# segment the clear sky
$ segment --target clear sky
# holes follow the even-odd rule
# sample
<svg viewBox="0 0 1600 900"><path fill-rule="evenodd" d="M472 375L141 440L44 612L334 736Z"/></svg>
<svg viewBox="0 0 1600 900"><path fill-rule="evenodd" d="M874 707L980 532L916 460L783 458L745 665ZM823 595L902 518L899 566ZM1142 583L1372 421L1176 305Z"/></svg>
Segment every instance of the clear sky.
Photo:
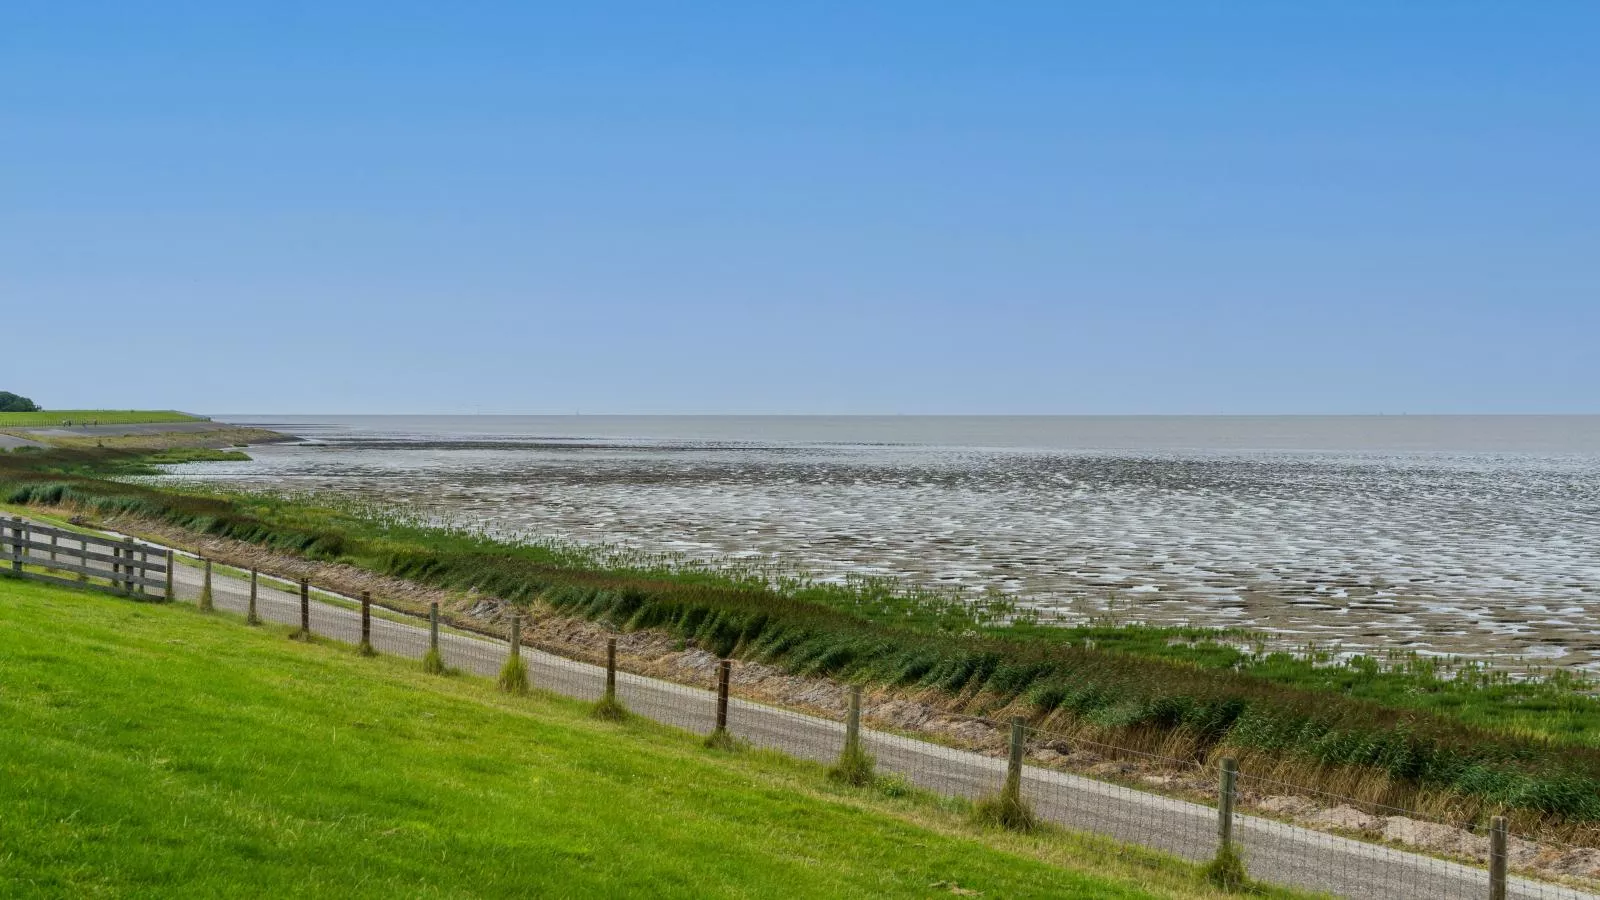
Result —
<svg viewBox="0 0 1600 900"><path fill-rule="evenodd" d="M1586 0L1089 3L884 2L866 3L108 2L0 2L0 385L51 406L170 406L204 412L1049 413L1600 412L1600 4Z"/></svg>

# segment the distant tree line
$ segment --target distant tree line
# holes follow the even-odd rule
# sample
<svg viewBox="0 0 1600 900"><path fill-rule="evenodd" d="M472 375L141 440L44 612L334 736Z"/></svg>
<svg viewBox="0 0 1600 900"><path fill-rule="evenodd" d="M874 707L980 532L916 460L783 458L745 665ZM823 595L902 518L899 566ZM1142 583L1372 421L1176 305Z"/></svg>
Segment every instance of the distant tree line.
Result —
<svg viewBox="0 0 1600 900"><path fill-rule="evenodd" d="M0 412L35 412L40 411L40 407L30 399L10 392L0 391Z"/></svg>

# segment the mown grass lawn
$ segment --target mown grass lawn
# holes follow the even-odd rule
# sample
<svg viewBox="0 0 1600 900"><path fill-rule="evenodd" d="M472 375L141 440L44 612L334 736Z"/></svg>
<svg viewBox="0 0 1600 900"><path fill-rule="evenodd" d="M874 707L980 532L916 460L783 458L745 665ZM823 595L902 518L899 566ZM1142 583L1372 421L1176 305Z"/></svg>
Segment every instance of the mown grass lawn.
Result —
<svg viewBox="0 0 1600 900"><path fill-rule="evenodd" d="M44 410L36 412L0 412L0 428L54 427L67 420L79 425L94 420L103 425L201 421L193 416L170 410Z"/></svg>
<svg viewBox="0 0 1600 900"><path fill-rule="evenodd" d="M843 897L951 897L953 885L991 897L1209 896L1183 865L1107 848L1069 836L1020 837L971 831L956 812L924 799L889 800L871 791L831 786L816 767L765 754L712 752L688 735L637 720L620 726L593 721L579 703L543 696L505 698L477 679L427 677L408 661L360 658L346 647L288 642L283 630L246 628L234 618L0 578L0 858L0 896ZM1109 874L1075 871L1051 863L1065 860Z"/></svg>

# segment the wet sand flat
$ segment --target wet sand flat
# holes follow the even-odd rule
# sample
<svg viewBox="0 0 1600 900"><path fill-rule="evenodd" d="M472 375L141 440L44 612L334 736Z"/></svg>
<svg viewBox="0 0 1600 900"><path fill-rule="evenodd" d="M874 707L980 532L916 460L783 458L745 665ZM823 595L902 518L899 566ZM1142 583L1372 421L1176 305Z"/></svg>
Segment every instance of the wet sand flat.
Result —
<svg viewBox="0 0 1600 900"><path fill-rule="evenodd" d="M1267 631L1285 644L1315 642L1351 650L1408 649L1530 663L1593 667L1600 658L1600 454L1586 450L1519 452L984 448L882 443L777 442L473 433L335 426L305 429L318 443L258 448L255 463L183 466L186 474L226 482L333 491L386 501L504 533L623 545L700 559L775 558L831 578L853 573L903 576L922 584L1004 592L1063 622L1108 612L1152 622L1238 626Z"/></svg>

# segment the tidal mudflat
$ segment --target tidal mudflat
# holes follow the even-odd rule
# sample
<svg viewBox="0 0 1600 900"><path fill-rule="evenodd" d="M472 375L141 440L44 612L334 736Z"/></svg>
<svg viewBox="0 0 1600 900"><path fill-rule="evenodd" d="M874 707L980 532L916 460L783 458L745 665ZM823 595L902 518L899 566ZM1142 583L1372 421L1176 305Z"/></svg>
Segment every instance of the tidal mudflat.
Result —
<svg viewBox="0 0 1600 900"><path fill-rule="evenodd" d="M978 446L846 433L826 428L784 432L720 422L712 429L602 423L574 416L521 425L486 419L251 420L311 438L307 443L256 448L251 463L180 466L182 473L226 485L332 492L406 506L428 515L497 532L676 553L695 560L774 559L835 579L852 573L899 576L921 584L1006 593L1048 620L1110 615L1155 623L1239 626L1268 633L1278 642L1356 652L1411 650L1515 663L1600 668L1600 448L1591 448L1593 420L1524 443L1536 449L1449 450L1418 441L1344 442L1337 450L1181 446L1185 443L1295 444L1248 435L1227 441L1145 437L1146 449L1097 446ZM927 419L910 428L883 419L888 437L933 427ZM1299 442L1341 444L1316 433ZM1010 444L1051 443L1023 434ZM1311 420L1316 428L1336 429L1337 420ZM1518 444L1498 435L1487 447ZM1452 433L1434 443L1464 443Z"/></svg>

